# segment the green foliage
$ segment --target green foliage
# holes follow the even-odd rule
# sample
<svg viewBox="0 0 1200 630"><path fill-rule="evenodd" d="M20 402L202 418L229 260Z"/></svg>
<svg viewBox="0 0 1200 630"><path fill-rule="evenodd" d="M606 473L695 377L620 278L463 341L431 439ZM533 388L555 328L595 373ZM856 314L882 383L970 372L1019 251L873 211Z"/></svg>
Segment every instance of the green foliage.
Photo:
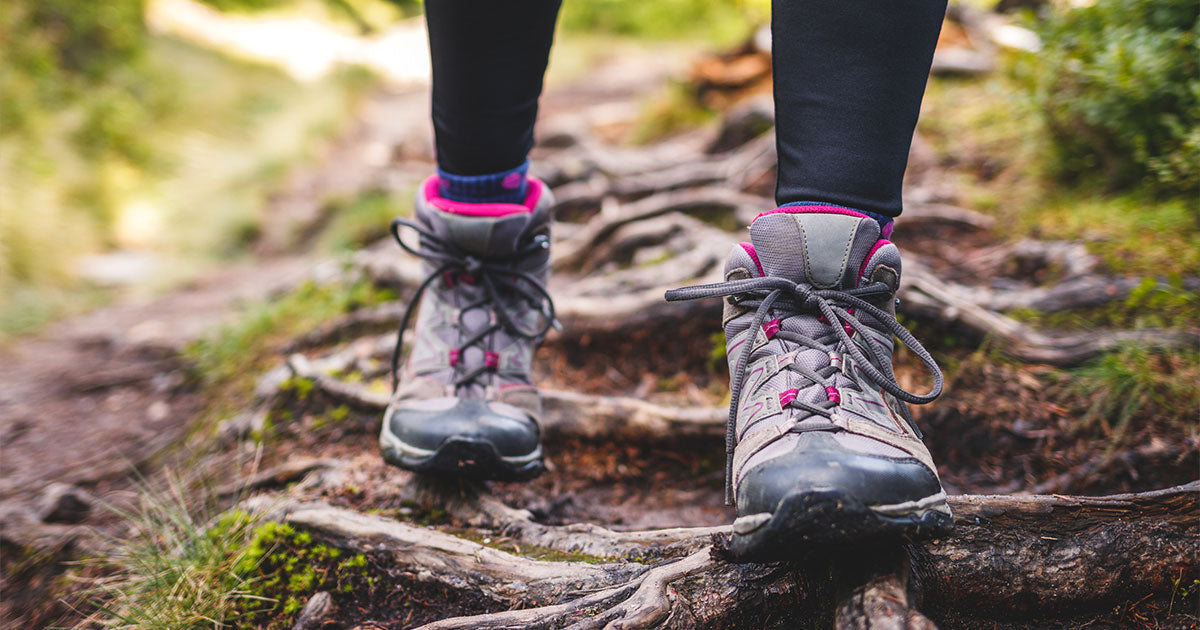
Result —
<svg viewBox="0 0 1200 630"><path fill-rule="evenodd" d="M87 247L102 244L95 227L109 225L115 211L112 202L123 186L128 170L154 168L153 151L140 133L139 124L162 113L169 105L170 95L154 81L147 81L146 36L142 23L142 0L79 3L71 0L10 0L0 4L0 40L5 44L0 60L0 295L11 290L19 283L59 280L67 273L59 258L45 254L57 247ZM59 208L66 203L78 207L74 213L64 213ZM51 182L62 190L56 193L40 188Z"/></svg>
<svg viewBox="0 0 1200 630"><path fill-rule="evenodd" d="M234 12L238 11L245 12L250 12L278 8L287 4L291 4L293 0L201 0L203 3L221 11Z"/></svg>
<svg viewBox="0 0 1200 630"><path fill-rule="evenodd" d="M1025 234L1044 239L1086 240L1089 251L1099 256L1110 271L1123 275L1174 275L1195 276L1200 272L1200 217L1192 200L1181 198L1155 200L1144 194L1132 193L1114 196L1094 194L1078 190L1047 192L1045 199L1020 209L1020 219L1007 227L1017 229L1019 234Z"/></svg>
<svg viewBox="0 0 1200 630"><path fill-rule="evenodd" d="M371 573L366 556L362 554L350 555L335 547L315 542L309 532L297 530L290 525L267 521L256 528L234 572L252 586L257 600L243 602L248 605L239 612L247 627L288 628L293 616L301 610L308 597L318 590L345 593L361 588L372 588L378 581Z"/></svg>
<svg viewBox="0 0 1200 630"><path fill-rule="evenodd" d="M697 127L717 119L718 112L705 106L698 100L694 90L686 82L674 81L666 86L643 106L643 110L629 134L630 141L634 144L648 144L659 141L680 131Z"/></svg>
<svg viewBox="0 0 1200 630"><path fill-rule="evenodd" d="M1085 401L1090 401L1087 411L1081 419L1081 426L1100 426L1115 445L1133 417L1142 412L1153 413L1156 418L1192 425L1200 408L1200 389L1195 386L1200 380L1200 351L1194 349L1168 352L1133 346L1106 355L1066 375L1068 392Z"/></svg>
<svg viewBox="0 0 1200 630"><path fill-rule="evenodd" d="M1096 173L1112 188L1149 184L1163 192L1195 195L1200 189L1200 5L1193 0L1108 0L1079 8L1061 8L1051 11L1038 26L1045 48L1024 61L1018 72L1033 94L1054 143L1057 172L1070 179L1086 179Z"/></svg>
<svg viewBox="0 0 1200 630"><path fill-rule="evenodd" d="M240 616L239 610L261 606L260 597L255 594L252 573L243 569L251 564L246 548L252 532L252 520L246 513L234 510L208 519L205 510L193 511L178 486L172 483L166 492L145 489L140 493L137 506L129 511L112 508L131 525L133 534L129 538L116 540L104 556L91 561L111 575L95 582L87 591L99 606L89 620L92 624L107 628L164 630L226 628Z"/></svg>
<svg viewBox="0 0 1200 630"><path fill-rule="evenodd" d="M656 38L672 38L702 36L718 44L728 44L746 36L752 27L769 20L770 0L573 0L563 3L560 15L560 24L564 29Z"/></svg>
<svg viewBox="0 0 1200 630"><path fill-rule="evenodd" d="M14 0L0 3L0 152L0 334L24 333L53 318L94 304L94 292L75 277L78 256L125 246L161 254L152 281L158 284L188 276L214 259L237 255L256 232L266 196L292 165L309 157L316 142L337 131L351 103L373 82L361 71L347 70L314 84L299 84L277 69L233 59L166 37L149 35L142 21L143 1Z"/></svg>
<svg viewBox="0 0 1200 630"><path fill-rule="evenodd" d="M104 557L91 560L107 574L87 590L97 607L85 625L134 630L180 630L222 628L288 628L308 597L318 589L342 593L373 588L380 583L363 554L348 554L337 548L315 541L310 533L276 522L258 523L244 511L234 510L218 513L210 507L194 508L185 500L183 490L173 482L165 492L143 488L136 510L113 509L127 521L134 533L130 538L116 541Z"/></svg>
<svg viewBox="0 0 1200 630"><path fill-rule="evenodd" d="M1032 102L1020 97L1021 91L1011 76L998 73L986 77L967 79L934 77L926 94L918 127L935 151L938 163L946 167L945 179L958 190L964 205L997 217L996 230L1002 237L1074 240L1085 242L1090 252L1102 258L1107 271L1115 274L1160 277L1176 274L1186 277L1200 275L1200 216L1195 198L1184 196L1162 198L1143 188L1117 194L1096 189L1096 182L1084 181L1068 185L1047 176L1043 156L1053 150L1046 130L1038 121Z"/></svg>

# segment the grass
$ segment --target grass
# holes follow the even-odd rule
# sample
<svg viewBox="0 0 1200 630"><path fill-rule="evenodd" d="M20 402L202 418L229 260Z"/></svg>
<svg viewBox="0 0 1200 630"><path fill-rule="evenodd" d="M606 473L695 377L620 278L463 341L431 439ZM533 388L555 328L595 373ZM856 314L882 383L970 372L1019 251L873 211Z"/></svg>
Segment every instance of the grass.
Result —
<svg viewBox="0 0 1200 630"><path fill-rule="evenodd" d="M580 0L564 3L560 12L559 22L563 30L593 33L599 32L648 39L667 39L700 38L720 46L729 45L742 41L754 26L768 22L770 11L769 0Z"/></svg>
<svg viewBox="0 0 1200 630"><path fill-rule="evenodd" d="M1186 290L1182 284L1182 277L1172 274L1165 283L1152 276L1144 277L1138 287L1124 300L1111 302L1103 306L1051 313L1044 313L1031 309L1019 309L1007 313L1012 317L1044 328L1070 330L1086 329L1100 327L1145 329L1151 328L1200 327L1200 293Z"/></svg>
<svg viewBox="0 0 1200 630"><path fill-rule="evenodd" d="M165 488L140 487L134 508L111 507L130 528L130 536L112 541L103 556L84 561L96 569L100 577L85 578L86 594L94 609L85 622L90 627L147 630L155 629L172 630L210 628L289 628L308 597L320 589L346 594L384 584L373 572L364 554L352 554L314 540L312 535L286 524L258 520L242 510L218 511L211 492L189 492L170 475Z"/></svg>
<svg viewBox="0 0 1200 630"><path fill-rule="evenodd" d="M253 522L245 512L233 511L218 515L211 511L191 506L178 482L171 482L165 490L144 489L139 493L137 505L130 509L112 508L131 525L131 535L117 541L104 556L86 561L99 567L107 576L90 581L87 592L97 608L87 621L100 627L143 630L158 629L227 628L246 609L263 605L263 597L254 594L255 581L244 568L253 558L249 545L253 532Z"/></svg>
<svg viewBox="0 0 1200 630"><path fill-rule="evenodd" d="M1102 357L1061 377L1067 394L1089 402L1087 410L1080 420L1080 427L1098 426L1111 445L1117 445L1132 417L1149 412L1159 419L1177 422L1183 427L1194 427L1195 419L1200 412L1200 390L1195 386L1200 380L1200 350L1194 349L1168 352L1131 346Z"/></svg>
<svg viewBox="0 0 1200 630"><path fill-rule="evenodd" d="M1050 314L1027 310L1011 312L1014 317L1050 329L1081 330L1099 327L1128 328L1194 328L1200 325L1200 295L1183 287L1183 279L1200 276L1200 198L1157 197L1142 189L1113 194L1097 179L1082 177L1070 185L1054 179L1051 146L1032 101L1011 74L999 72L980 78L932 78L923 105L919 130L932 147L962 205L996 216L996 232L1004 239L1079 240L1101 261L1102 273L1143 278L1141 284L1128 298L1099 307ZM1133 439L1139 425L1158 420L1194 424L1200 403L1195 384L1200 378L1200 356L1195 349L1164 351L1128 346L1073 370L1050 370L1059 397L1079 412L1078 429L1092 431L1111 448Z"/></svg>
<svg viewBox="0 0 1200 630"><path fill-rule="evenodd" d="M721 113L700 103L691 87L685 83L676 81L669 83L652 96L643 104L641 113L628 134L628 142L637 145L650 144L664 139L681 131L709 124L719 119Z"/></svg>

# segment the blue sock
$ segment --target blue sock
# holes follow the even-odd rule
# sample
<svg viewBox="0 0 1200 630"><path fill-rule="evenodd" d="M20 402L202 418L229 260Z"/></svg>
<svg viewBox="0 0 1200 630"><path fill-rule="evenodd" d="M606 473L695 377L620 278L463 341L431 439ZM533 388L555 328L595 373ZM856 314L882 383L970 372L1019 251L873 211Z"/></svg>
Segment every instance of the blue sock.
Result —
<svg viewBox="0 0 1200 630"><path fill-rule="evenodd" d="M439 192L443 197L455 201L471 203L523 203L527 189L527 172L531 163L527 160L516 168L492 174L467 176L451 174L438 167L437 173L439 180Z"/></svg>
<svg viewBox="0 0 1200 630"><path fill-rule="evenodd" d="M894 223L894 218L855 208L824 202L800 201L802 202L792 202L784 204L780 207L815 205L840 207L849 209L858 212L876 220L879 223L881 230L885 236L889 234L888 226Z"/></svg>

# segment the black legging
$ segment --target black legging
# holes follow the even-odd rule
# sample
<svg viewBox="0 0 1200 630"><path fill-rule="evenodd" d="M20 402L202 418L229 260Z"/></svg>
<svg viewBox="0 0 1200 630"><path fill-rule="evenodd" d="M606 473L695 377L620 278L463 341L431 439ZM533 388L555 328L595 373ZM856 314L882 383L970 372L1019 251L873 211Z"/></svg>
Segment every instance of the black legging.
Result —
<svg viewBox="0 0 1200 630"><path fill-rule="evenodd" d="M775 200L780 204L804 201L826 202L889 216L900 215L902 177L947 0L926 0L886 4L864 0L774 0L772 26L776 128L779 162ZM512 169L523 163L533 144L533 128L560 0L425 0L433 69L433 111L438 166L448 172L461 175L480 175Z"/></svg>

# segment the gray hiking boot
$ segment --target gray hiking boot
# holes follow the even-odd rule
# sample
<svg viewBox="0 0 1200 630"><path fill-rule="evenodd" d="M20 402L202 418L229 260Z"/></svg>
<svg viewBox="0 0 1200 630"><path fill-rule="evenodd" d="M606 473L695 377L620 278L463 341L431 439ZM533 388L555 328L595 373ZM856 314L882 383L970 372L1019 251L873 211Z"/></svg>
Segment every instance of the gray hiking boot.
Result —
<svg viewBox="0 0 1200 630"><path fill-rule="evenodd" d="M383 419L380 440L383 457L388 463L417 472L453 474L480 479L523 480L539 475L544 468L539 432L540 400L529 376L534 350L554 321L553 305L544 287L549 267L551 195L542 182L529 178L529 192L523 204L476 204L455 202L438 196L437 177L430 177L417 193L416 222L396 219L391 231L404 249L425 259L426 276L404 314L393 360L394 395ZM422 296L410 354L400 370L399 361L406 326ZM418 248L411 247L400 238L399 228L410 227L421 236Z"/></svg>
<svg viewBox="0 0 1200 630"><path fill-rule="evenodd" d="M735 246L726 265L726 282L670 291L668 301L726 296L723 320L731 378L732 399L727 437L727 500L736 499L737 512L730 549L736 559L769 560L787 552L804 554L820 545L889 536L919 537L948 531L952 520L936 469L904 402L929 403L941 393L942 376L932 357L895 319L894 304L901 268L898 248L883 238L876 220L843 208L816 205L781 208L758 216L750 226L751 242ZM914 395L899 386L892 371L893 334L924 362L936 381L930 394Z"/></svg>

